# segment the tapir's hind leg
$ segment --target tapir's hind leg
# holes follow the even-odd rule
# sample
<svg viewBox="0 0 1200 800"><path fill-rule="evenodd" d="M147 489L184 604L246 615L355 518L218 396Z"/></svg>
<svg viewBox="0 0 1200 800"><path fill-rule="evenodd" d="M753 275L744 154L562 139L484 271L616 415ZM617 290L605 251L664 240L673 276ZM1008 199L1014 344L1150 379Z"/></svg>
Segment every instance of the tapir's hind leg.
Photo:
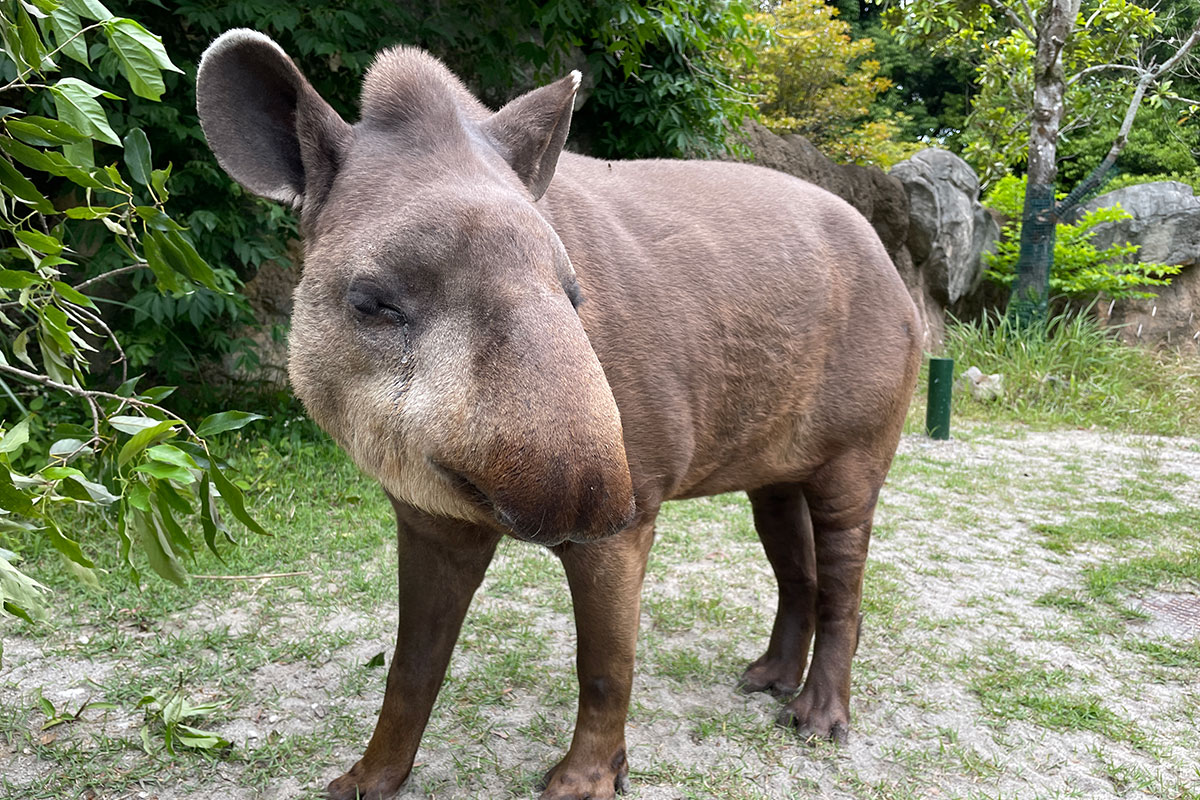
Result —
<svg viewBox="0 0 1200 800"><path fill-rule="evenodd" d="M766 691L787 696L794 694L802 680L816 623L817 596L817 576L811 520L801 487L795 483L773 485L748 492L753 511L755 525L778 582L778 607L767 651L747 668L740 679L741 689L751 692Z"/></svg>
<svg viewBox="0 0 1200 800"><path fill-rule="evenodd" d="M817 581L816 631L811 665L800 694L787 704L780 718L781 723L797 728L801 736L828 738L841 742L846 740L849 728L849 702L851 661L857 647L863 576L875 506L889 464L866 453L848 452L822 466L803 486L812 524Z"/></svg>

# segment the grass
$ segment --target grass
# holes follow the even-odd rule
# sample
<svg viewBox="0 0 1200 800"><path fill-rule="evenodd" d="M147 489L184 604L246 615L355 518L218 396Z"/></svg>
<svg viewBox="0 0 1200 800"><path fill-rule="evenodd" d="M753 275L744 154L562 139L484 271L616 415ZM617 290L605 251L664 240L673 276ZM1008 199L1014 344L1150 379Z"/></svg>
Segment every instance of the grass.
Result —
<svg viewBox="0 0 1200 800"><path fill-rule="evenodd" d="M956 386L952 409L953 418L986 423L1019 423L1041 428L1069 426L1168 435L1200 435L1200 361L1168 352L1157 352L1121 344L1113 331L1100 328L1087 311L1062 313L1050 319L1042 330L1022 331L1006 317L990 315L976 321L948 321L943 356L954 359L956 376L975 365L984 373L1003 375L1004 398L988 402L975 401L967 390ZM923 369L908 427L920 430L924 422L924 400L927 390L927 366Z"/></svg>
<svg viewBox="0 0 1200 800"><path fill-rule="evenodd" d="M781 701L734 690L738 674L766 645L775 605L774 581L754 532L749 504L741 493L665 505L648 569L629 733L632 781L647 796L691 798L800 798L823 794L853 798L1086 796L1195 798L1200 779L1193 734L1200 721L1200 641L1148 635L1136 601L1152 592L1200 593L1200 535L1195 441L1042 433L985 407L946 443L906 439L883 494L864 587L864 619L852 690L853 734L848 747L808 746L772 723ZM232 437L229 455L264 476L250 490L256 514L273 533L222 551L222 560L200 551L190 568L196 575L302 574L266 580L194 580L182 590L147 576L139 588L125 581L100 520L84 519L82 544L107 574L100 590L77 583L52 552L31 552L29 564L55 592L51 623L2 630L8 653L0 674L0 796L156 796L316 797L321 785L359 756L377 715L394 635L396 554L390 510L382 493L329 444L303 436L266 441ZM405 798L536 798L536 779L568 746L575 715L574 634L569 595L557 559L537 548L505 542L471 610ZM166 752L152 724L150 754L143 749L138 698L176 689L219 708L199 723L235 741L230 750ZM116 704L43 733L33 693L40 687L58 708L75 709L87 697Z"/></svg>

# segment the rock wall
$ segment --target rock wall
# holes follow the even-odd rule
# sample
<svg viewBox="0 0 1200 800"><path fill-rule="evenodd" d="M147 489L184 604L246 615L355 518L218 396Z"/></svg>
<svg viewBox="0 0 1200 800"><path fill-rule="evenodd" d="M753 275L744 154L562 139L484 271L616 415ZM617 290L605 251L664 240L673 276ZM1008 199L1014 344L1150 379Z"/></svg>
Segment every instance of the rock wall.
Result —
<svg viewBox="0 0 1200 800"><path fill-rule="evenodd" d="M1189 185L1176 182L1158 182L1131 186L1102 195L1089 202L1083 210L1120 205L1133 218L1097 226L1093 242L1100 248L1127 242L1139 245L1138 259L1147 262L1183 265L1183 269L1167 287L1148 287L1157 296L1146 300L1125 300L1098 304L1100 319L1107 324L1119 327L1118 335L1127 342L1153 346L1164 345L1200 355L1200 200Z"/></svg>

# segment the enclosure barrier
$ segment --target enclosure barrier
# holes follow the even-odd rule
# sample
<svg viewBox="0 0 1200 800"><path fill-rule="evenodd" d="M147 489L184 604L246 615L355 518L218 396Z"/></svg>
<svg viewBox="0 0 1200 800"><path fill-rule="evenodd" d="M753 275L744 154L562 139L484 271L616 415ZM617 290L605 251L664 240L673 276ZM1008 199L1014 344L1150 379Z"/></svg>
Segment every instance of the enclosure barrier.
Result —
<svg viewBox="0 0 1200 800"><path fill-rule="evenodd" d="M931 438L944 440L949 438L950 430L950 415L954 362L952 358L930 358L929 365L928 395L926 421L926 432Z"/></svg>

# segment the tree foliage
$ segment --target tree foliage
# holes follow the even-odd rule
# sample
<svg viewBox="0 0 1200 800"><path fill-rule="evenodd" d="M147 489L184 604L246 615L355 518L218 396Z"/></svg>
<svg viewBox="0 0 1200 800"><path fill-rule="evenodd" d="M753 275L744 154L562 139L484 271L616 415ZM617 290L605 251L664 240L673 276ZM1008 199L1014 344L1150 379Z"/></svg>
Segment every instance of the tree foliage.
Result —
<svg viewBox="0 0 1200 800"><path fill-rule="evenodd" d="M17 551L24 545L56 549L71 572L88 583L99 583L94 563L64 518L81 508L97 511L113 526L123 562L135 579L148 568L171 581L186 580L184 561L197 547L184 525L197 521L206 545L216 552L218 535L232 540L219 506L253 530L263 532L245 510L241 491L212 452L206 438L244 425L256 416L234 411L212 415L196 427L161 406L173 387L139 388L139 377L127 377L128 358L109 321L112 300L103 297L107 282L136 274L162 296L180 299L204 290L225 297L231 289L197 252L191 232L167 212L171 166L156 169L145 130L128 125L117 89L156 103L167 90L166 76L179 71L157 37L135 20L112 14L99 0L6 0L0 4L0 94L15 106L0 107L0 224L6 245L0 251L0 326L5 332L0 360L0 613L29 619L41 610L40 585L19 571ZM89 375L103 345L116 358L122 379L111 391L88 387ZM61 64L74 60L87 79L62 75ZM106 60L124 85L114 84L96 64ZM104 245L112 255L97 266L92 256Z"/></svg>
<svg viewBox="0 0 1200 800"><path fill-rule="evenodd" d="M1029 122L1033 106L1034 40L1042 5L974 0L919 0L890 9L884 19L904 44L967 59L976 65L976 90L962 137L965 158L978 170L985 185L1026 163ZM1068 182L1082 178L1108 152L1134 89L1134 71L1157 59L1186 33L1187 13L1165 18L1154 9L1130 0L1084 0L1074 30L1062 51L1067 87L1059 153L1070 165L1063 173ZM1171 79L1154 85L1136 125L1158 131L1135 136L1123 157L1130 169L1156 172L1188 169L1196 164L1195 144L1200 143L1200 121L1192 117L1194 95L1180 94Z"/></svg>
<svg viewBox="0 0 1200 800"><path fill-rule="evenodd" d="M851 24L839 18L837 9L821 0L787 0L753 18L756 27L767 34L756 50L756 62L745 67L745 79L762 89L764 97L760 107L764 124L778 133L801 133L828 156L838 161L889 165L908 156L915 147L905 148L896 141L905 116L888 113L872 116L872 106L892 82L879 74L880 62L869 58L876 46L872 38L851 38Z"/></svg>
<svg viewBox="0 0 1200 800"><path fill-rule="evenodd" d="M1165 285L1182 270L1180 266L1141 262L1137 260L1138 245L1117 243L1102 249L1092 242L1098 226L1132 218L1120 205L1085 212L1075 223L1057 223L1053 265L1050 274L1051 295L1090 298L1101 292L1113 299L1154 297L1145 287ZM1001 239L994 253L985 254L985 278L1010 287L1015 279L1020 250L1022 218L1025 193L1025 178L1006 176L994 183L984 203L1006 217Z"/></svg>

